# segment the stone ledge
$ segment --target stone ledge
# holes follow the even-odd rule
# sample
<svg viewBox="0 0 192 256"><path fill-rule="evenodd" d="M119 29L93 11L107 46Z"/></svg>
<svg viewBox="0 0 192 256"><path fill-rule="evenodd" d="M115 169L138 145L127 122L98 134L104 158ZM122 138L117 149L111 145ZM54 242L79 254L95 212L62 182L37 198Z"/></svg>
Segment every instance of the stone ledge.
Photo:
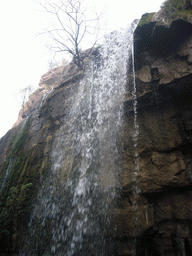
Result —
<svg viewBox="0 0 192 256"><path fill-rule="evenodd" d="M173 52L177 50L181 43L186 40L186 38L192 35L192 23L189 22L182 19L178 19L173 21L169 27L162 25L157 25L157 22L155 21L144 24L136 28L134 37L135 43L135 54L137 57L135 62L136 66L136 70L140 65L140 61L143 55L143 52L148 51L152 55L156 57L169 55Z"/></svg>

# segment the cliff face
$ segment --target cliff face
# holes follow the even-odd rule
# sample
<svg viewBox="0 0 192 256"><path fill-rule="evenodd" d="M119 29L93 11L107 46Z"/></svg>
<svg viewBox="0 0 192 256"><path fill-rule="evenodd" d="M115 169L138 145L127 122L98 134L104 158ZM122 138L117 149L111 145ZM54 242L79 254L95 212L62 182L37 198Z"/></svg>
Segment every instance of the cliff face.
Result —
<svg viewBox="0 0 192 256"><path fill-rule="evenodd" d="M1 195L0 212L0 249L1 255L10 253L16 255L21 251L27 255L36 255L35 247L41 233L37 231L37 236L29 241L30 237L28 227L32 211L36 204L36 197L43 184L45 178L50 171L50 154L52 145L58 131L65 117L69 114L72 99L77 96L79 81L82 77L82 73L77 71L75 65L70 64L66 67L60 68L51 72L54 76L50 76L50 72L43 76L41 80L39 89L30 96L29 100L19 114L18 120L14 126L0 141L0 189ZM45 246L43 238L42 240L42 248ZM38 228L41 228L42 223L38 223ZM54 75L57 74L57 79ZM36 251L42 250L41 248Z"/></svg>
<svg viewBox="0 0 192 256"><path fill-rule="evenodd" d="M131 237L134 233L137 238L135 255L191 255L192 249L191 223L192 217L192 206L191 187L192 183L191 168L192 153L191 149L192 143L192 49L192 24L182 20L176 20L168 27L162 26L156 26L156 22L151 22L137 28L135 32L135 68L137 91L137 124L140 128L137 142L138 160L135 159L133 146L135 141L132 132L134 128L134 119L133 106L130 93L127 94L127 100L125 104L125 123L123 140L124 144L124 155L123 188L120 203L122 209L118 211L117 223L120 235L125 235L120 244L120 255L132 255L131 251L133 250ZM139 160L139 167L135 175L135 164ZM139 193L133 195L136 186ZM130 242L125 238L130 236ZM136 176L136 181L132 178Z"/></svg>
<svg viewBox="0 0 192 256"><path fill-rule="evenodd" d="M132 74L127 80L127 88L123 102L124 111L122 128L118 138L123 147L121 151L121 167L122 171L119 175L121 187L118 182L119 196L115 198L110 226L107 234L112 238L115 255L191 255L192 249L192 133L192 24L181 19L173 22L169 27L157 26L155 21L142 25L135 30L135 78L137 90L137 98L133 97L134 87L131 61L128 66L128 73ZM54 169L51 170L51 162L54 157L59 159L61 151L57 150L58 156L52 156L52 148L58 148L58 141L62 142L66 157L62 164L61 171L56 175L57 187L61 192L59 197L53 200L61 200L69 195L62 192L63 186L74 168L79 169L80 153L77 148L73 148L73 136L71 124L78 123L81 116L74 116L69 114L74 104L78 105L79 93L82 86L81 81L84 76L83 71L79 71L71 64L46 74L42 77L39 90L31 96L16 126L7 133L0 141L0 174L1 181L0 188L1 192L0 211L0 251L5 254L19 252L23 255L46 255L46 250L54 236L50 231L54 225L59 229L52 212L45 222L40 212L39 197L45 198L42 204L49 205L50 197L55 197L55 192L49 177L54 177ZM102 186L110 187L113 183L112 170L107 170L102 173ZM31 212L36 212L36 217L31 221ZM108 161L107 153L103 151L103 157ZM43 194L41 189L49 185ZM60 245L64 253L64 245ZM99 61L96 51L92 56L96 55ZM107 255L114 255L110 251Z"/></svg>

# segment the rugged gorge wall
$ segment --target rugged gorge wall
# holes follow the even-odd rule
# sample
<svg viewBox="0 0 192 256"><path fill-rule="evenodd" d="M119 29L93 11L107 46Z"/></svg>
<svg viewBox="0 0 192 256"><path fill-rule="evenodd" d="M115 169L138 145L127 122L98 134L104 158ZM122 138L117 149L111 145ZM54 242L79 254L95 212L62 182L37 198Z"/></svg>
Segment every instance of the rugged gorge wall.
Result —
<svg viewBox="0 0 192 256"><path fill-rule="evenodd" d="M137 91L137 102L133 97L133 75L128 78L124 104L123 130L121 137L123 144L123 168L120 179L122 184L117 201L112 212L113 218L109 234L114 239L115 249L115 255L135 255L139 256L148 255L192 255L192 153L191 149L192 143L192 26L189 22L181 20L175 20L170 27L157 26L155 21L139 26L135 32L135 76ZM0 190L1 194L0 207L0 247L1 255L15 254L19 251L26 255L45 255L43 249L50 240L49 233L51 222L46 227L39 216L36 220L36 235L32 234L33 240L29 241L30 234L28 229L32 207L37 201L36 195L41 189L45 181L45 177L50 174L50 153L54 145L56 136L62 136L61 126L65 124L71 107L78 95L80 81L84 74L71 65L55 70L43 76L41 82L39 90L34 93L22 112L16 126L9 131L0 141ZM67 143L68 158L64 164L66 172L59 175L61 182L66 180L72 165L79 165L73 158L70 146ZM131 62L128 68L130 74L132 67ZM91 57L98 55L96 50ZM30 114L30 118L22 119ZM38 232L45 235L39 237ZM134 104L137 108L137 113L134 109ZM65 126L71 126L69 121Z"/></svg>

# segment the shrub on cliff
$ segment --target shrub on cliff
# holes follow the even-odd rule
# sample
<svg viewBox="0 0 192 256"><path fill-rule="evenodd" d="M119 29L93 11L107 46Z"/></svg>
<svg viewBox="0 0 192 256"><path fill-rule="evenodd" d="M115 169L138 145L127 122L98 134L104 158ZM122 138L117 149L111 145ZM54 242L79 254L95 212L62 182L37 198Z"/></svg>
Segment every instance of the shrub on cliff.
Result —
<svg viewBox="0 0 192 256"><path fill-rule="evenodd" d="M173 19L178 18L183 16L184 17L189 16L187 15L192 14L192 4L190 0L168 0L163 3L162 8L163 14Z"/></svg>

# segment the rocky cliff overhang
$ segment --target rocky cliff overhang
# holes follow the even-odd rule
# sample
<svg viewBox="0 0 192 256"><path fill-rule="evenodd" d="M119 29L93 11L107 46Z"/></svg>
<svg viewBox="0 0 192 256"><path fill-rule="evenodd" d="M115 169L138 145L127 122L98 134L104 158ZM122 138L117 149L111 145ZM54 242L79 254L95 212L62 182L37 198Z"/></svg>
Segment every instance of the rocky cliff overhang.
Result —
<svg viewBox="0 0 192 256"><path fill-rule="evenodd" d="M178 19L171 22L170 26L162 25L158 25L158 21L152 21L137 27L135 31L135 46L136 66L137 70L140 66L141 61L143 57L143 53L147 51L152 55L156 57L166 56L171 54L175 52L183 42L187 40L192 34L192 23L189 22L182 19ZM144 18L146 15L150 15L145 13Z"/></svg>
<svg viewBox="0 0 192 256"><path fill-rule="evenodd" d="M178 104L182 104L186 101L190 101L189 99L192 94L192 23L189 22L182 19L173 20L169 26L165 25L159 25L158 21L143 22L145 23L143 25L141 21L135 31L134 38L135 66L135 71L137 91L138 108L143 108L150 105L151 106L174 100ZM130 89L126 96L126 111L133 111L133 105L131 91ZM150 14L144 14L142 19L147 20L146 16Z"/></svg>
<svg viewBox="0 0 192 256"><path fill-rule="evenodd" d="M191 255L192 249L191 223L192 217L192 202L191 198L192 178L191 174L192 166L192 77L192 23L180 18L168 25L160 25L158 21L153 21L140 23L135 32L134 38L135 60L135 75L137 99L135 104L132 96L133 76L128 79L125 106L125 124L123 140L124 148L124 160L122 196L120 200L121 208L117 215L117 229L122 238L124 234L124 251L129 249L131 245L131 238L128 243L128 237L137 232L137 251L134 255ZM135 117L139 131L136 139L138 156L136 161L134 153ZM136 170L137 179L136 186L130 177ZM137 195L133 195L134 186L140 189ZM135 162L139 160L139 168L135 169ZM128 74L134 71L133 67L129 67ZM137 210L134 206L133 200L137 200ZM133 104L137 105L137 111L134 111ZM118 255L133 255L125 252ZM130 60L129 66L133 65Z"/></svg>

